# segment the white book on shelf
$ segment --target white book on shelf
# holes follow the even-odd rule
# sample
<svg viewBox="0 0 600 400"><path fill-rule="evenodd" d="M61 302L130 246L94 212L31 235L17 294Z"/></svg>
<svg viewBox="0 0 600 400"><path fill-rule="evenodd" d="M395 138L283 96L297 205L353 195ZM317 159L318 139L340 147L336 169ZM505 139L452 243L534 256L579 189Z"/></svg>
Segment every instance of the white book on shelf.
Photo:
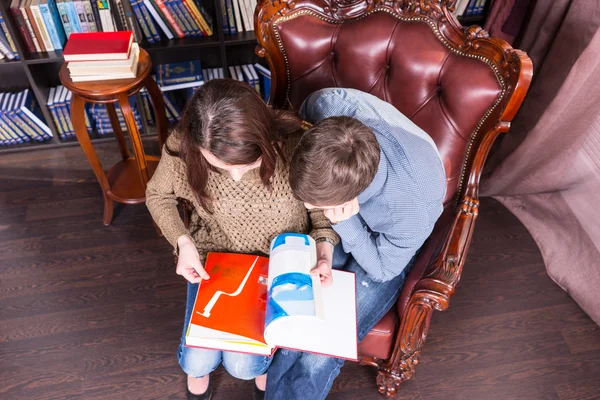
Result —
<svg viewBox="0 0 600 400"><path fill-rule="evenodd" d="M246 5L246 1L244 0L234 0L232 1L237 1L239 4L240 9L241 13L241 18L244 26L244 30L246 31L250 31L250 26L249 22L248 11Z"/></svg>
<svg viewBox="0 0 600 400"><path fill-rule="evenodd" d="M238 32L242 32L244 31L244 27L242 23L241 9L240 8L239 0L232 0L234 11L235 20L236 26Z"/></svg>
<svg viewBox="0 0 600 400"><path fill-rule="evenodd" d="M224 77L224 69L222 68L218 68L218 77L221 79L225 78Z"/></svg>
<svg viewBox="0 0 600 400"><path fill-rule="evenodd" d="M237 78L238 80L243 82L245 81L244 78L242 71L241 66L238 65L236 66L235 67Z"/></svg>

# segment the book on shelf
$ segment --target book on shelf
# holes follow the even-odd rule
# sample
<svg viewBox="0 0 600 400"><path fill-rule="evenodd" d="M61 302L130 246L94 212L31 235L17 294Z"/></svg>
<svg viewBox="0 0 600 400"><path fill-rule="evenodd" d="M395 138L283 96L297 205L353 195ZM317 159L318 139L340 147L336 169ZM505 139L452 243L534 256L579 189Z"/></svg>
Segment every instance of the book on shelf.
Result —
<svg viewBox="0 0 600 400"><path fill-rule="evenodd" d="M272 355L277 348L285 348L352 360L357 360L357 336L355 274L338 270L332 270L333 284L323 289L319 278L310 273L317 263L315 242L309 235L285 232L272 240L269 258L255 255L224 253L208 253L205 268L211 278L200 283L189 325L186 330L185 346L198 347L263 355Z"/></svg>
<svg viewBox="0 0 600 400"><path fill-rule="evenodd" d="M19 58L15 44L14 40L10 32L7 27L4 17L0 11L0 54L9 60L18 60Z"/></svg>
<svg viewBox="0 0 600 400"><path fill-rule="evenodd" d="M259 75L261 79L262 85L263 99L264 97L265 102L268 102L270 98L271 78L271 74L269 69L263 66L256 62L254 65L256 71Z"/></svg>
<svg viewBox="0 0 600 400"><path fill-rule="evenodd" d="M26 89L20 92L4 93L0 93L0 145L11 145L34 141L42 142L51 138L52 136L51 130L45 122L38 104L30 89Z"/></svg>

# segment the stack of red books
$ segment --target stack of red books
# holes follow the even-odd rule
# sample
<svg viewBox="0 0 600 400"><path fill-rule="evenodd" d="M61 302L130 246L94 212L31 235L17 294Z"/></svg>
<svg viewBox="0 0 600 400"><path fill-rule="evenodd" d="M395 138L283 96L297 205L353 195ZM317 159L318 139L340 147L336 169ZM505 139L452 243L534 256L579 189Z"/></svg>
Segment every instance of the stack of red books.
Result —
<svg viewBox="0 0 600 400"><path fill-rule="evenodd" d="M132 31L122 31L118 32L76 33L71 34L63 53L71 78L73 82L98 81L121 79L130 79L136 77L137 67L140 52L138 44L133 42L134 37Z"/></svg>

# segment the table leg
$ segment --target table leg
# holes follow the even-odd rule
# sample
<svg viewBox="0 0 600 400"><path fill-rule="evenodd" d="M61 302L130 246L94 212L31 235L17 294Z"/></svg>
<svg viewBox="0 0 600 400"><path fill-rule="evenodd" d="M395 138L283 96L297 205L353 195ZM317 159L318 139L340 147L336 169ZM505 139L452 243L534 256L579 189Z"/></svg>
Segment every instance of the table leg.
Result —
<svg viewBox="0 0 600 400"><path fill-rule="evenodd" d="M154 112L158 134L159 145L162 151L162 147L166 141L168 134L168 122L166 117L164 99L163 101L162 93L154 80L149 76L144 79L144 85L149 93Z"/></svg>
<svg viewBox="0 0 600 400"><path fill-rule="evenodd" d="M85 100L76 94L74 94L71 103L71 118L76 136L98 180L103 192L104 200L104 211L103 222L105 226L109 225L112 219L113 213L113 201L108 195L110 188L108 180L93 146L90 139L85 122Z"/></svg>
<svg viewBox="0 0 600 400"><path fill-rule="evenodd" d="M143 145L138 128L135 121L133 113L126 93L122 93L118 95L119 104L121 108L127 128L133 147L136 160L141 177L144 189L149 179L147 164Z"/></svg>
<svg viewBox="0 0 600 400"><path fill-rule="evenodd" d="M111 124L116 138L118 143L123 160L127 160L130 156L125 138L123 133L121 129L117 114L113 104L108 102L106 105Z"/></svg>

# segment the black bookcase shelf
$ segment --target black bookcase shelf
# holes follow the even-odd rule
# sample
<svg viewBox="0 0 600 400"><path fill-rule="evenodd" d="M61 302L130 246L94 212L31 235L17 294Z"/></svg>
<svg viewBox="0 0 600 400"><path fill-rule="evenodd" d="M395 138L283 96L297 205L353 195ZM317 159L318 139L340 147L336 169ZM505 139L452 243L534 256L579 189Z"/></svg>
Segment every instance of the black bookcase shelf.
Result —
<svg viewBox="0 0 600 400"><path fill-rule="evenodd" d="M40 106L44 117L53 132L53 138L44 142L30 142L18 145L0 147L0 153L27 151L77 145L76 138L60 139L46 104L49 88L59 85L58 72L64 61L61 51L36 53L24 52L25 47L9 10L11 0L0 0L0 11L20 55L20 60L16 61L0 60L0 92L22 90L29 87L33 92ZM197 59L201 61L203 68L224 68L225 76L229 76L228 66L258 62L260 60L254 53L256 42L254 31L240 33L233 35L224 35L221 19L215 17L222 15L220 0L198 0L211 14L213 21L213 35L209 37L189 37L171 40L164 39L158 43L150 44L144 40L140 44L150 55L154 65L165 63L188 61ZM93 143L99 142L114 141L114 136L90 134ZM150 126L142 136L147 137L157 136ZM144 127L149 127L141 112Z"/></svg>

